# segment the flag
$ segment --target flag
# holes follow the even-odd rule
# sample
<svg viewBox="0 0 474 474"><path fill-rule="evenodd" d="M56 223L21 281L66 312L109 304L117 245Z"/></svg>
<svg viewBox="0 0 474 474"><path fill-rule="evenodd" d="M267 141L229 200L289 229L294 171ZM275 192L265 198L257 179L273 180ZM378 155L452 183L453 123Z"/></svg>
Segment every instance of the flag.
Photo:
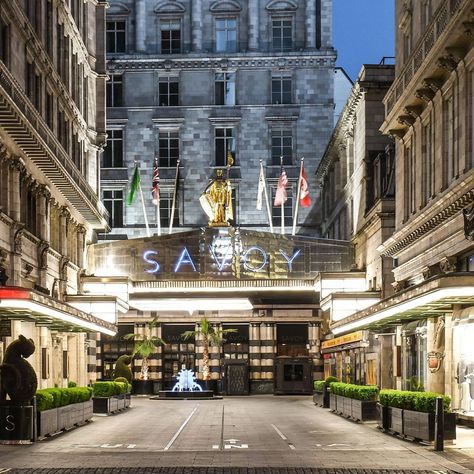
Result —
<svg viewBox="0 0 474 474"><path fill-rule="evenodd" d="M135 200L140 184L140 173L138 167L138 165L135 165L135 167L129 192L127 198L127 205L132 205Z"/></svg>
<svg viewBox="0 0 474 474"><path fill-rule="evenodd" d="M159 174L158 163L156 159L155 159L153 171L152 184L152 201L154 205L158 205L159 203L160 198L159 187Z"/></svg>
<svg viewBox="0 0 474 474"><path fill-rule="evenodd" d="M265 179L264 172L262 164L260 166L260 171L258 185L257 198L256 209L258 210L262 210L262 200L265 187L266 183L265 184Z"/></svg>
<svg viewBox="0 0 474 474"><path fill-rule="evenodd" d="M303 164L302 167L300 181L300 203L301 207L309 207L311 204L311 197L310 197L308 180Z"/></svg>
<svg viewBox="0 0 474 474"><path fill-rule="evenodd" d="M274 202L274 206L280 206L286 202L287 200L287 195L286 188L288 184L288 180L286 172L282 166L281 171L281 173L279 178L276 192Z"/></svg>

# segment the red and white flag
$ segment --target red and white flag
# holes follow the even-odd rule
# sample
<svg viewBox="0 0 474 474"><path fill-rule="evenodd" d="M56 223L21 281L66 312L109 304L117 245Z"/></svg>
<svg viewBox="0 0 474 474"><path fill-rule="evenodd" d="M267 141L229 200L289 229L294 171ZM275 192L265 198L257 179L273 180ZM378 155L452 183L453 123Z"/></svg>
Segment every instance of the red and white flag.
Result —
<svg viewBox="0 0 474 474"><path fill-rule="evenodd" d="M158 161L155 159L153 171L152 186L152 201L154 205L158 205L159 203L160 198L159 187L159 176Z"/></svg>
<svg viewBox="0 0 474 474"><path fill-rule="evenodd" d="M303 165L302 167L300 181L300 203L301 207L309 207L311 204L311 199L309 191L309 185L307 176Z"/></svg>
<svg viewBox="0 0 474 474"><path fill-rule="evenodd" d="M286 188L288 184L288 180L286 172L283 167L282 167L280 176L278 182L277 188L274 201L274 206L280 206L286 202L287 200L287 195Z"/></svg>

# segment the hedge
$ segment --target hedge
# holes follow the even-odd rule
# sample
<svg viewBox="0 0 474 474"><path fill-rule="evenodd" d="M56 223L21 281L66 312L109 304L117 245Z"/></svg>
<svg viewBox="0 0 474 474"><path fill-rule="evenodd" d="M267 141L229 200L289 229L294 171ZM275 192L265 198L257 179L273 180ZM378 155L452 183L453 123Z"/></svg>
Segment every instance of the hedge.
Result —
<svg viewBox="0 0 474 474"><path fill-rule="evenodd" d="M120 382L107 381L103 382L95 382L93 386L93 397L110 397L116 395L124 394L130 391L128 383Z"/></svg>
<svg viewBox="0 0 474 474"><path fill-rule="evenodd" d="M330 383L330 390L332 394L343 396L354 399L368 401L372 401L376 400L379 390L377 386L372 386L349 384L338 382Z"/></svg>
<svg viewBox="0 0 474 474"><path fill-rule="evenodd" d="M445 413L450 411L451 398L449 396L430 392L400 391L402 390L381 390L379 396L381 405L422 412L435 413L436 399L442 396L444 409Z"/></svg>
<svg viewBox="0 0 474 474"><path fill-rule="evenodd" d="M325 381L315 381L313 382L314 390L318 392L323 392L324 390L325 384L326 386Z"/></svg>
<svg viewBox="0 0 474 474"><path fill-rule="evenodd" d="M68 405L87 401L91 398L92 392L90 388L86 387L73 387L69 388L57 388L41 389L36 392L37 411L43 411Z"/></svg>

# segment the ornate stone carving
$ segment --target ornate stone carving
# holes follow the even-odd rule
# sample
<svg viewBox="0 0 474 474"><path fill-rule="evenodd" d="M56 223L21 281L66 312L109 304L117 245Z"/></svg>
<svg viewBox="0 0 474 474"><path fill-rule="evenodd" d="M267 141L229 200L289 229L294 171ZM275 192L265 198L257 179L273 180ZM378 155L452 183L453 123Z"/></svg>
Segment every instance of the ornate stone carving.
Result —
<svg viewBox="0 0 474 474"><path fill-rule="evenodd" d="M440 268L441 272L446 273L452 273L456 271L457 267L457 258L455 257L445 257L440 263Z"/></svg>
<svg viewBox="0 0 474 474"><path fill-rule="evenodd" d="M399 123L408 127L412 127L416 120L417 119L409 115L402 115L397 118L398 123Z"/></svg>
<svg viewBox="0 0 474 474"><path fill-rule="evenodd" d="M419 116L420 117L423 110L424 109L420 106L406 106L404 109L404 110L406 114L411 116L412 117L416 120Z"/></svg>
<svg viewBox="0 0 474 474"><path fill-rule="evenodd" d="M22 239L25 229L25 228L24 224L17 223L16 222L12 228L13 236L13 242L14 244L13 248L15 253L17 254L21 254L22 250Z"/></svg>
<svg viewBox="0 0 474 474"><path fill-rule="evenodd" d="M422 275L424 280L428 280L429 278L433 276L433 273L430 267L426 266L427 267L424 267L422 271Z"/></svg>
<svg viewBox="0 0 474 474"><path fill-rule="evenodd" d="M23 276L24 278L28 278L31 274L34 268L31 264L27 263L25 263L23 267Z"/></svg>
<svg viewBox="0 0 474 474"><path fill-rule="evenodd" d="M415 91L414 96L428 103L429 102L434 98L435 94L430 88L420 88Z"/></svg>
<svg viewBox="0 0 474 474"><path fill-rule="evenodd" d="M464 231L466 239L473 241L474 241L474 204L473 204L468 208L463 209L464 225Z"/></svg>
<svg viewBox="0 0 474 474"><path fill-rule="evenodd" d="M424 87L429 89L435 93L442 87L443 83L441 79L430 77L423 79L422 83Z"/></svg>
<svg viewBox="0 0 474 474"><path fill-rule="evenodd" d="M433 344L432 349L428 354L428 367L431 373L435 373L439 371L442 365L445 355L445 320L443 316L438 318L434 332Z"/></svg>
<svg viewBox="0 0 474 474"><path fill-rule="evenodd" d="M39 243L37 248L38 252L38 265L41 270L46 270L48 267L47 263L47 259L48 251L50 247L49 243L43 240L42 239Z"/></svg>
<svg viewBox="0 0 474 474"><path fill-rule="evenodd" d="M392 283L391 284L393 288L395 293L397 293L401 291L406 288L408 287L406 279L401 281L396 281Z"/></svg>
<svg viewBox="0 0 474 474"><path fill-rule="evenodd" d="M393 138L395 139L402 140L406 133L406 129L390 129L389 131L389 135Z"/></svg>
<svg viewBox="0 0 474 474"><path fill-rule="evenodd" d="M456 69L457 65L457 61L451 56L443 56L439 58L438 57L437 64L440 68L444 69L449 72L453 72Z"/></svg>

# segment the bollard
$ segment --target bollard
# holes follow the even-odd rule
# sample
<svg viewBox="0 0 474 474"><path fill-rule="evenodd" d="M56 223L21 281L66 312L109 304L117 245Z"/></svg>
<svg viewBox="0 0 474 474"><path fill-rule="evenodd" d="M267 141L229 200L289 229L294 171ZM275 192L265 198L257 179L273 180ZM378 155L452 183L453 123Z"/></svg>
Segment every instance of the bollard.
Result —
<svg viewBox="0 0 474 474"><path fill-rule="evenodd" d="M436 400L435 413L435 451L444 451L444 413L443 398L438 396Z"/></svg>

